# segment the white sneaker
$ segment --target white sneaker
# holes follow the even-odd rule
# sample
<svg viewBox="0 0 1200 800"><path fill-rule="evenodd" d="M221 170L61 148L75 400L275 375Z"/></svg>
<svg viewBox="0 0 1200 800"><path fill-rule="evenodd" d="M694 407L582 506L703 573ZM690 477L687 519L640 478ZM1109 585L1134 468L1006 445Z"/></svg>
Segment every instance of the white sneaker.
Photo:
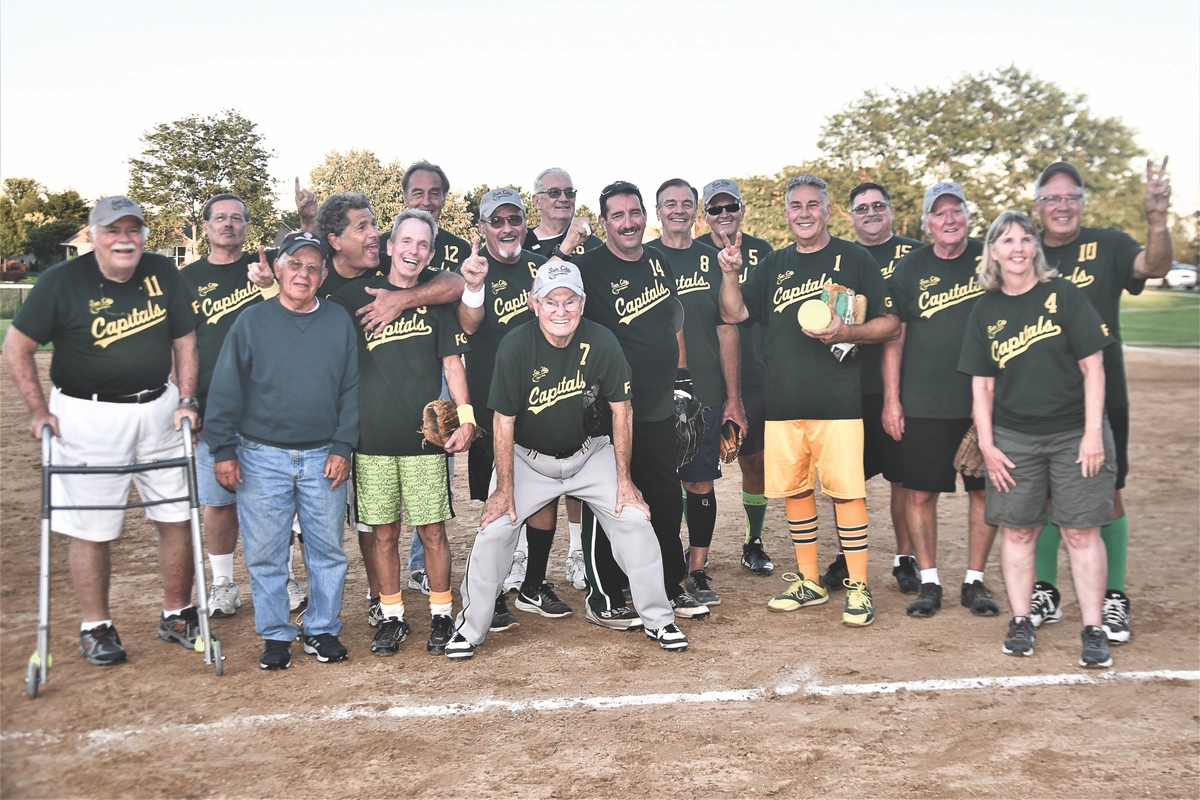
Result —
<svg viewBox="0 0 1200 800"><path fill-rule="evenodd" d="M510 572L504 581L503 588L506 591L518 591L525 580L526 570L527 553L518 550L514 552L512 566Z"/></svg>
<svg viewBox="0 0 1200 800"><path fill-rule="evenodd" d="M209 617L232 617L241 605L239 588L228 577L216 578L209 591Z"/></svg>
<svg viewBox="0 0 1200 800"><path fill-rule="evenodd" d="M566 579L576 590L585 590L587 587L586 570L584 562L584 555L582 550L571 551L566 562Z"/></svg>
<svg viewBox="0 0 1200 800"><path fill-rule="evenodd" d="M289 602L289 607L291 611L296 611L307 606L307 596L303 587L293 578L289 578L286 585Z"/></svg>
<svg viewBox="0 0 1200 800"><path fill-rule="evenodd" d="M409 588L415 589L420 591L425 595L430 595L430 588L428 575L425 570L418 570L410 573L408 584Z"/></svg>

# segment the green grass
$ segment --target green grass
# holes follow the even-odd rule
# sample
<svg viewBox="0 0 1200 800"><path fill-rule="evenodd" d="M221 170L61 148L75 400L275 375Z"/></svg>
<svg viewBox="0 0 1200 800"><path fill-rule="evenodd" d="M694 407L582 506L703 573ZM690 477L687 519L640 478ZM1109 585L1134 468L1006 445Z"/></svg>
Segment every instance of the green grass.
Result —
<svg viewBox="0 0 1200 800"><path fill-rule="evenodd" d="M1140 296L1122 295L1120 319L1122 338L1126 344L1138 346L1177 347L1200 347L1200 294L1195 291L1158 289L1149 288Z"/></svg>
<svg viewBox="0 0 1200 800"><path fill-rule="evenodd" d="M9 319L0 319L0 344L2 344L12 321ZM52 344L48 344L39 347L39 350L44 351L49 351L53 349Z"/></svg>

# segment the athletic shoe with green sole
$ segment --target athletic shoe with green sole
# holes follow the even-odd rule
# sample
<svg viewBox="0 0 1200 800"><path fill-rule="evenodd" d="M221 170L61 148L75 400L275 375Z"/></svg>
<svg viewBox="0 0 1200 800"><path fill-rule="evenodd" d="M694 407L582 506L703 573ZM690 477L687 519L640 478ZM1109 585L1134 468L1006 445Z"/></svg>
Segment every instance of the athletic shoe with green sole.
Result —
<svg viewBox="0 0 1200 800"><path fill-rule="evenodd" d="M864 627L869 625L874 621L873 602L871 593L866 583L861 582L856 583L847 579L843 582L847 590L842 620L844 625L855 627Z"/></svg>
<svg viewBox="0 0 1200 800"><path fill-rule="evenodd" d="M782 578L792 584L786 592L777 595L766 604L770 611L781 612L788 612L797 610L803 607L822 604L828 601L828 593L825 587L818 583L805 578L802 574L792 573L785 573Z"/></svg>

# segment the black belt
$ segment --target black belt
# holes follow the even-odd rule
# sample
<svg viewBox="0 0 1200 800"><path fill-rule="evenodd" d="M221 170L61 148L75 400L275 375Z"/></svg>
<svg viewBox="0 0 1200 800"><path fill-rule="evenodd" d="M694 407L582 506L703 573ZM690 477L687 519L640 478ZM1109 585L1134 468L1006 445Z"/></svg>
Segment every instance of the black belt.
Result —
<svg viewBox="0 0 1200 800"><path fill-rule="evenodd" d="M541 456L558 459L564 459L578 454L586 450L591 445L591 438L589 437L577 448L570 450L561 451L557 453L546 453L531 449L527 449L528 454L535 459Z"/></svg>
<svg viewBox="0 0 1200 800"><path fill-rule="evenodd" d="M157 400L165 393L168 388L166 384L157 388L146 390L131 395L111 395L76 392L58 387L61 393L72 398L109 403L122 403L143 404Z"/></svg>

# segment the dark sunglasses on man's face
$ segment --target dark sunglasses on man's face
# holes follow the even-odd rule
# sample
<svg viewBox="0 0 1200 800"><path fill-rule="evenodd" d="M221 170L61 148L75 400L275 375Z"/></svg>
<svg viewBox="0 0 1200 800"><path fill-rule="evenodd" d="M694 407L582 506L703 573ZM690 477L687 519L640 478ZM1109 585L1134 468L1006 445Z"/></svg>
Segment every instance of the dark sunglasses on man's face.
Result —
<svg viewBox="0 0 1200 800"><path fill-rule="evenodd" d="M724 212L727 212L731 214L737 213L742 207L741 202L733 202L728 204L711 206L706 209L707 214L713 216L717 216Z"/></svg>
<svg viewBox="0 0 1200 800"><path fill-rule="evenodd" d="M539 194L544 194L550 197L551 199L556 200L565 195L567 199L574 200L577 195L577 190L573 188L562 189L556 187L536 193Z"/></svg>
<svg viewBox="0 0 1200 800"><path fill-rule="evenodd" d="M520 226L523 221L523 217L519 215L511 215L507 216L494 216L486 220L487 224L494 230L500 230L507 224L515 228Z"/></svg>
<svg viewBox="0 0 1200 800"><path fill-rule="evenodd" d="M862 216L872 211L879 213L887 209L890 204L882 201L876 201L869 204L864 203L851 209L852 213Z"/></svg>

